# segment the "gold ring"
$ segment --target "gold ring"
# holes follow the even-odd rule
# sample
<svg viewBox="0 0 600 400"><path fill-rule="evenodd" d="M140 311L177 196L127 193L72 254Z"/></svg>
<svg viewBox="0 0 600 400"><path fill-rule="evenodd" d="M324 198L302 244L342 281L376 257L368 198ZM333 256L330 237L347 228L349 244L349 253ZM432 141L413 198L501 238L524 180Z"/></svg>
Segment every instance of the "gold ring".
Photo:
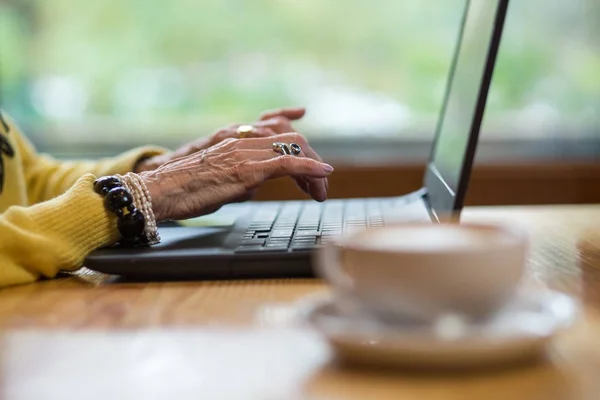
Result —
<svg viewBox="0 0 600 400"><path fill-rule="evenodd" d="M236 133L237 133L239 138L244 138L248 137L249 134L255 132L255 127L251 125L241 125L236 129Z"/></svg>

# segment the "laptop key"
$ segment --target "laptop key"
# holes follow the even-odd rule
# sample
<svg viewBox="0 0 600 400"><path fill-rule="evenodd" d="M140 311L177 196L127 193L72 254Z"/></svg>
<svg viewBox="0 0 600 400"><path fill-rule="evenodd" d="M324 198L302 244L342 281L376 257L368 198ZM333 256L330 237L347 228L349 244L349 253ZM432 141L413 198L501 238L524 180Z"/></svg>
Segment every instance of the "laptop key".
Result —
<svg viewBox="0 0 600 400"><path fill-rule="evenodd" d="M268 237L268 242L289 242L291 239L291 237L270 237L269 239Z"/></svg>
<svg viewBox="0 0 600 400"><path fill-rule="evenodd" d="M285 248L289 247L290 242L268 242L264 245L270 247L280 247Z"/></svg>
<svg viewBox="0 0 600 400"><path fill-rule="evenodd" d="M315 242L317 238L314 236L310 237L307 237L295 238L293 242L294 244L299 243L315 243Z"/></svg>
<svg viewBox="0 0 600 400"><path fill-rule="evenodd" d="M315 238L311 240L293 241L291 244L291 247L306 246L311 246L315 244L316 242L316 238Z"/></svg>
<svg viewBox="0 0 600 400"><path fill-rule="evenodd" d="M299 233L298 231L294 237L294 240L310 239L311 238L313 239L320 235L317 232L313 231L309 234L303 235L299 235L300 231Z"/></svg>
<svg viewBox="0 0 600 400"><path fill-rule="evenodd" d="M295 247L290 250L293 252L309 252L313 250L316 246L317 245L310 245L312 246L302 247Z"/></svg>
<svg viewBox="0 0 600 400"><path fill-rule="evenodd" d="M272 229L266 228L264 229L257 230L256 229L255 234L259 235L260 234L267 234L272 231L270 230Z"/></svg>
<svg viewBox="0 0 600 400"><path fill-rule="evenodd" d="M272 224L275 222L271 221L261 221L259 222L253 222L249 223L248 227L261 227L274 225Z"/></svg>
<svg viewBox="0 0 600 400"><path fill-rule="evenodd" d="M240 243L240 244L245 245L261 245L261 246L265 243L265 239L263 238L255 238L251 239L243 239Z"/></svg>
<svg viewBox="0 0 600 400"><path fill-rule="evenodd" d="M275 230L271 231L270 237L291 237L293 233L293 230L291 229L284 229L286 230L280 229L282 230Z"/></svg>
<svg viewBox="0 0 600 400"><path fill-rule="evenodd" d="M292 242L292 246L303 244L313 244L316 242L316 238L305 238L301 240L295 240Z"/></svg>
<svg viewBox="0 0 600 400"><path fill-rule="evenodd" d="M240 246L233 251L236 253L256 253L277 252L287 252L288 248L286 247L277 247L257 246Z"/></svg>
<svg viewBox="0 0 600 400"><path fill-rule="evenodd" d="M267 248L276 249L285 249L289 248L288 243L268 243L263 247Z"/></svg>
<svg viewBox="0 0 600 400"><path fill-rule="evenodd" d="M295 226L295 222L294 224L275 224L273 228L273 230L293 230Z"/></svg>
<svg viewBox="0 0 600 400"><path fill-rule="evenodd" d="M269 231L273 228L272 227L271 225L257 225L255 226L250 226L249 225L248 230L259 231Z"/></svg>
<svg viewBox="0 0 600 400"><path fill-rule="evenodd" d="M300 246L313 245L316 243L316 238L312 240L310 240L296 241L292 242L291 247L296 247Z"/></svg>
<svg viewBox="0 0 600 400"><path fill-rule="evenodd" d="M323 245L327 244L332 243L334 242L334 238L328 237L330 238L317 238L315 244L318 245Z"/></svg>
<svg viewBox="0 0 600 400"><path fill-rule="evenodd" d="M319 233L316 229L314 230L305 230L297 231L295 236L296 238L303 237L308 237L312 236L315 237L320 234Z"/></svg>
<svg viewBox="0 0 600 400"><path fill-rule="evenodd" d="M258 252L262 250L263 246L261 245L241 245L243 246L239 246L233 251L236 253L247 253Z"/></svg>
<svg viewBox="0 0 600 400"><path fill-rule="evenodd" d="M324 235L321 235L321 238L334 238L341 235L342 234L341 230L340 232L327 232L322 234Z"/></svg>
<svg viewBox="0 0 600 400"><path fill-rule="evenodd" d="M314 225L310 225L300 226L296 229L299 231L307 231L318 230L318 225L316 224Z"/></svg>

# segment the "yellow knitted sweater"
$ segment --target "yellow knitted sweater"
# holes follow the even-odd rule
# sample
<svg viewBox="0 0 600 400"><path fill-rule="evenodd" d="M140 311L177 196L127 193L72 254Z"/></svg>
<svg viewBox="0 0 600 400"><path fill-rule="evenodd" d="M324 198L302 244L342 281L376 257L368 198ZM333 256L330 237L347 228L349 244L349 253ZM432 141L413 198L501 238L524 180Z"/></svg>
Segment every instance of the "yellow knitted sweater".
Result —
<svg viewBox="0 0 600 400"><path fill-rule="evenodd" d="M103 206L102 198L93 191L93 182L98 176L131 172L139 159L162 153L164 149L148 147L133 150L114 158L109 158L93 162L85 161L61 162L37 153L31 144L22 134L16 125L4 114L0 114L0 287L34 281L41 276L53 277L61 270L73 270L81 266L86 256L94 249L112 244L119 239L115 216L108 213Z"/></svg>

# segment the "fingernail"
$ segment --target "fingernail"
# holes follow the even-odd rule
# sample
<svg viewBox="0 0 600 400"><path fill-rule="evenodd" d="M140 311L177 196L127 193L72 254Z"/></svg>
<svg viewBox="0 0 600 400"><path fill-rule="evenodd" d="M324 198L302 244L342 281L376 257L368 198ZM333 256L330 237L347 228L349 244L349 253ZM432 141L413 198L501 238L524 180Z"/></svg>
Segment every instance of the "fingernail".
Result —
<svg viewBox="0 0 600 400"><path fill-rule="evenodd" d="M334 169L331 165L327 164L323 164L323 167L324 171L329 173L334 171Z"/></svg>

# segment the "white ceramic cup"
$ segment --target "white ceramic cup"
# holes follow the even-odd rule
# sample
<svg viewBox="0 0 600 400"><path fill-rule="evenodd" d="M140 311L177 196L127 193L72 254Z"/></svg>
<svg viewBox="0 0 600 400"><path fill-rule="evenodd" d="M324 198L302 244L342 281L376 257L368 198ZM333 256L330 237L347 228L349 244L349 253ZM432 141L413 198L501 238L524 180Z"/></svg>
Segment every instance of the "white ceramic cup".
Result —
<svg viewBox="0 0 600 400"><path fill-rule="evenodd" d="M398 225L368 230L346 236L316 252L316 272L332 285L335 294L373 312L395 316L431 320L450 313L471 317L482 317L500 308L514 292L524 274L528 244L527 235L524 231L506 226L475 224L443 224L420 223Z"/></svg>

